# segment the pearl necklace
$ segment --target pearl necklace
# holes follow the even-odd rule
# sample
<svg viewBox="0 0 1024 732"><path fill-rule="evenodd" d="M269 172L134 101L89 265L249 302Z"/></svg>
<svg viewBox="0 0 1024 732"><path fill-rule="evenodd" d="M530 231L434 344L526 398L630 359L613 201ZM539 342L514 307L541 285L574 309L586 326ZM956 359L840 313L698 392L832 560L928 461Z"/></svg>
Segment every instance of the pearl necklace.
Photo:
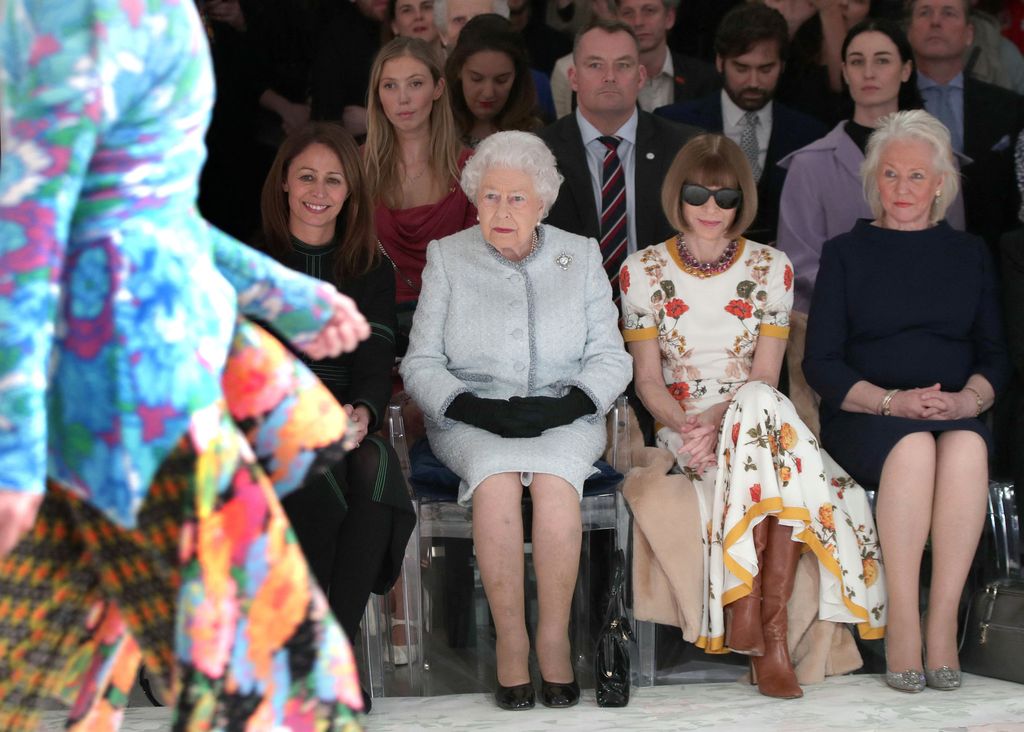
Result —
<svg viewBox="0 0 1024 732"><path fill-rule="evenodd" d="M683 236L680 232L677 236L677 251L686 271L700 278L707 278L724 272L731 266L738 250L738 240L733 240L729 242L721 256L714 262L702 262L695 257L686 246Z"/></svg>

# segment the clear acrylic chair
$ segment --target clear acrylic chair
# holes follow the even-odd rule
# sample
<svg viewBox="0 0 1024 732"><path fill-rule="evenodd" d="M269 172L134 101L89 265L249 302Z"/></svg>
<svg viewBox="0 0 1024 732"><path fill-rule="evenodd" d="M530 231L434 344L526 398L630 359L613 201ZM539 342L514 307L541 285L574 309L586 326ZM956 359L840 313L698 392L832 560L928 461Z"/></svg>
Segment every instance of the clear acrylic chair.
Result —
<svg viewBox="0 0 1024 732"><path fill-rule="evenodd" d="M463 507L452 501L422 500L414 498L418 521L407 551L401 582L409 652L409 695L421 695L424 690L431 663L423 639L431 631L431 595L424 591L421 572L438 559L437 541L472 539L471 508ZM594 495L585 495L581 502L583 533L580 568L572 613L574 661L578 671L586 662L593 645L590 632L591 544L594 530L613 530L615 546L628 551L630 535L630 517L620 490L616 488ZM388 597L372 597L363 620L363 650L366 655L371 696L385 696L385 673L394 670ZM630 468L629 430L632 411L625 396L620 396L609 413L609 446L606 454L607 462L620 473L625 474ZM409 453L400 404L389 404L388 419L392 444L398 454L403 472L409 476ZM645 664L653 669L653 632L637 636L644 640L633 651L633 683L639 685L641 680L640 670Z"/></svg>
<svg viewBox="0 0 1024 732"><path fill-rule="evenodd" d="M1021 577L1021 548L1020 529L1015 496L1015 484L1011 481L990 481L989 485L987 527L994 545L995 572L998 577Z"/></svg>

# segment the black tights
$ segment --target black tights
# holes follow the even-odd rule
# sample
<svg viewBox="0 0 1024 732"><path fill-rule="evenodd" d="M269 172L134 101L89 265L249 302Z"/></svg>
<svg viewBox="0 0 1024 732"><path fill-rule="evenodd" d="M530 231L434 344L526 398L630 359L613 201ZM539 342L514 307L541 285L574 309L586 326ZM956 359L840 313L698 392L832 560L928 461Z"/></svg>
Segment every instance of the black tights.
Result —
<svg viewBox="0 0 1024 732"><path fill-rule="evenodd" d="M393 449L379 438L369 437L327 473L322 473L308 480L303 487L286 497L282 502L291 522L314 575L327 595L332 610L349 638L353 639L357 633L371 591L383 592L392 584L400 569L401 552L413 526L411 506L407 513L379 500L385 491L404 490L404 484Z"/></svg>

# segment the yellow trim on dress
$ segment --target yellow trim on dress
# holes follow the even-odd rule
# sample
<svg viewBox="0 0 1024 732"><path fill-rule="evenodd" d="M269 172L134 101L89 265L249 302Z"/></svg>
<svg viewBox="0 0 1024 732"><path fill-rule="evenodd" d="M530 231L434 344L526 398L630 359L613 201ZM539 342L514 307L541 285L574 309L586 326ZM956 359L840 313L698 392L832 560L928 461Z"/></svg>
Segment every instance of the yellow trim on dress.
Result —
<svg viewBox="0 0 1024 732"><path fill-rule="evenodd" d="M770 337L788 340L790 329L788 326L778 326L778 325L762 323L760 324L759 333L760 336Z"/></svg>
<svg viewBox="0 0 1024 732"><path fill-rule="evenodd" d="M659 334L658 327L652 326L651 327L635 329L625 329L621 331L625 342L630 342L652 340L657 339Z"/></svg>

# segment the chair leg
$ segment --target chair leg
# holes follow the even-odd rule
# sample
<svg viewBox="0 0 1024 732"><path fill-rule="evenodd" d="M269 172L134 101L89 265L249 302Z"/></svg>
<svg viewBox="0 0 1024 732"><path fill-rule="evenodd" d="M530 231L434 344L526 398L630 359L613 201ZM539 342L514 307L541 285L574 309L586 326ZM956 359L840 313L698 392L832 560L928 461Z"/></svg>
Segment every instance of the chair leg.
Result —
<svg viewBox="0 0 1024 732"><path fill-rule="evenodd" d="M1016 576L1020 572L1021 553L1019 520L1017 514L1015 496L1015 486L1013 482L989 481L989 521L992 532L992 542L994 547L998 576Z"/></svg>
<svg viewBox="0 0 1024 732"><path fill-rule="evenodd" d="M381 630L387 628L386 614L388 609L386 599L376 595L371 595L366 608L360 630L365 667L367 686L367 690L372 698L384 697L384 638Z"/></svg>

